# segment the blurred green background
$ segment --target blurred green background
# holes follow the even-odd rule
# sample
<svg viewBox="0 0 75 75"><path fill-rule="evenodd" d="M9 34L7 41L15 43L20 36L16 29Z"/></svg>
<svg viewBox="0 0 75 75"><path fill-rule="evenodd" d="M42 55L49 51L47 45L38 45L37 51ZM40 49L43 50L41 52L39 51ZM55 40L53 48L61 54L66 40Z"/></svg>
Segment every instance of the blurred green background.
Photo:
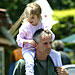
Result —
<svg viewBox="0 0 75 75"><path fill-rule="evenodd" d="M57 24L53 25L52 30L55 34L56 38L54 39L60 39L60 40L69 36L73 34L75 34L75 0L46 0L48 1L50 5L53 10L54 14L52 15L54 20L58 22ZM31 2L36 0L0 0L0 8L3 8L7 10L7 12L9 15L13 23L14 24L19 18L26 6L26 4L30 3ZM73 43L64 43L65 45L65 47L67 47L73 50L72 52L67 52L71 59L73 65L74 63L75 65L75 42ZM8 75L8 71L10 62L7 61L9 61L9 57L13 50L13 48L10 49L12 50L5 51L5 65L6 71L5 69L6 75ZM16 38L16 37L17 36L13 37Z"/></svg>

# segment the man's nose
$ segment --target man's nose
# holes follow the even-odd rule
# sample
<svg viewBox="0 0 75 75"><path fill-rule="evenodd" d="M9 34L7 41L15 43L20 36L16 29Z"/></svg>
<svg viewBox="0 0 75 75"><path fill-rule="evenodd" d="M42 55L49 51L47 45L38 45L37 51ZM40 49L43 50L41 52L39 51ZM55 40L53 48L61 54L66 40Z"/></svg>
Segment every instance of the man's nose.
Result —
<svg viewBox="0 0 75 75"><path fill-rule="evenodd" d="M51 44L48 44L48 48L51 48Z"/></svg>

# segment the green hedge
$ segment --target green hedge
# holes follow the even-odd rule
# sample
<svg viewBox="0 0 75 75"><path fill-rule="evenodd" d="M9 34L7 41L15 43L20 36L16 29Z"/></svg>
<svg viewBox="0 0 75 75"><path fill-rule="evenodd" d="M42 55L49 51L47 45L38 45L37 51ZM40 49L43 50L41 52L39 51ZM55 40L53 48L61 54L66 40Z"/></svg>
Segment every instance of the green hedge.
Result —
<svg viewBox="0 0 75 75"><path fill-rule="evenodd" d="M53 10L54 9L65 9L74 8L75 6L75 0L47 0L50 4Z"/></svg>
<svg viewBox="0 0 75 75"><path fill-rule="evenodd" d="M59 22L57 24L53 25L52 29L56 36L56 39L61 39L66 37L74 33L75 33L75 9L68 9L66 10L54 10L54 15L53 16L54 20L57 20Z"/></svg>

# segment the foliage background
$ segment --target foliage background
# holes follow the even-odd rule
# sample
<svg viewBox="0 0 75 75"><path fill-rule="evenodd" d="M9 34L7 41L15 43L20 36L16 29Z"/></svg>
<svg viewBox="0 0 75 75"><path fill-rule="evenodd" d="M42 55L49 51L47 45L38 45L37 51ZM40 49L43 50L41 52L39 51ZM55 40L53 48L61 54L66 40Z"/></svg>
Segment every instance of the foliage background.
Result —
<svg viewBox="0 0 75 75"><path fill-rule="evenodd" d="M7 9L8 14L10 14L10 18L12 19L13 23L16 22L17 18L18 19L25 8L27 3L34 1L35 0L0 0L0 8L4 8Z"/></svg>
<svg viewBox="0 0 75 75"><path fill-rule="evenodd" d="M52 29L56 36L56 39L61 39L66 37L74 33L75 33L75 0L47 0L52 8L54 12L53 18L55 18L53 19L58 21L58 23L52 26L54 27ZM0 8L2 8L7 9L7 13L8 13L10 17L13 22L13 24L17 21L25 8L27 3L29 3L33 1L36 1L34 0L0 0ZM9 58L8 57L10 56L9 53L6 53L6 58L7 62L6 60L6 65L5 65L7 69L6 70L6 75L8 75L8 69L9 67L8 62ZM66 46L71 48L75 50L75 44L71 44L73 45L69 44L70 45L66 44ZM72 59L72 56L70 53L71 57ZM75 64L75 61L74 62Z"/></svg>
<svg viewBox="0 0 75 75"><path fill-rule="evenodd" d="M34 1L36 0L0 0L0 8L4 8L8 10L7 11L10 15L11 20L12 18L13 23L17 20L23 11L26 6L26 4L30 2ZM47 0L54 11L56 9L62 10L63 9L75 8L75 0Z"/></svg>
<svg viewBox="0 0 75 75"><path fill-rule="evenodd" d="M74 12L75 14L75 8L74 10L75 6L75 0L47 0L52 8L54 12L53 18L59 21L59 23L55 26L53 28L54 33L56 34L56 39L60 39L65 37L73 33L74 33L75 29L74 31L75 28L72 27L75 27L74 22L75 24L75 17ZM17 21L22 13L26 6L26 4L27 4L31 2L36 0L0 0L0 8L4 8L7 9L8 14L9 14L11 19L13 22L13 24ZM59 37L57 35L61 35ZM69 10L70 8L72 10ZM66 10L67 8L68 10ZM65 32L64 30L65 28ZM60 11L57 11L58 10ZM60 14L62 15L59 15Z"/></svg>
<svg viewBox="0 0 75 75"><path fill-rule="evenodd" d="M58 23L52 26L54 27L52 28L54 32L56 35L56 39L61 39L66 37L70 35L70 34L74 34L75 32L75 9L71 8L72 9L60 10L62 11L58 10L54 10L54 13L53 18L58 21ZM58 35L59 35L59 36L58 37Z"/></svg>

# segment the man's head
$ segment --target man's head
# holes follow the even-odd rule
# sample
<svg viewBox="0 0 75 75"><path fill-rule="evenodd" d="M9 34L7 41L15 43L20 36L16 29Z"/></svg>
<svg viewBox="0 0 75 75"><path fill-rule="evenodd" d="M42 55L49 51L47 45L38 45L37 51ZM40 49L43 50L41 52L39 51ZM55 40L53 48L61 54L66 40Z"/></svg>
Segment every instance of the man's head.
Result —
<svg viewBox="0 0 75 75"><path fill-rule="evenodd" d="M63 51L64 49L64 43L60 40L56 40L52 43L52 47L57 51Z"/></svg>
<svg viewBox="0 0 75 75"><path fill-rule="evenodd" d="M51 47L52 39L52 34L49 32L44 31L43 29L40 29L36 31L33 36L33 40L36 42L36 53L40 55L47 56L50 54Z"/></svg>

